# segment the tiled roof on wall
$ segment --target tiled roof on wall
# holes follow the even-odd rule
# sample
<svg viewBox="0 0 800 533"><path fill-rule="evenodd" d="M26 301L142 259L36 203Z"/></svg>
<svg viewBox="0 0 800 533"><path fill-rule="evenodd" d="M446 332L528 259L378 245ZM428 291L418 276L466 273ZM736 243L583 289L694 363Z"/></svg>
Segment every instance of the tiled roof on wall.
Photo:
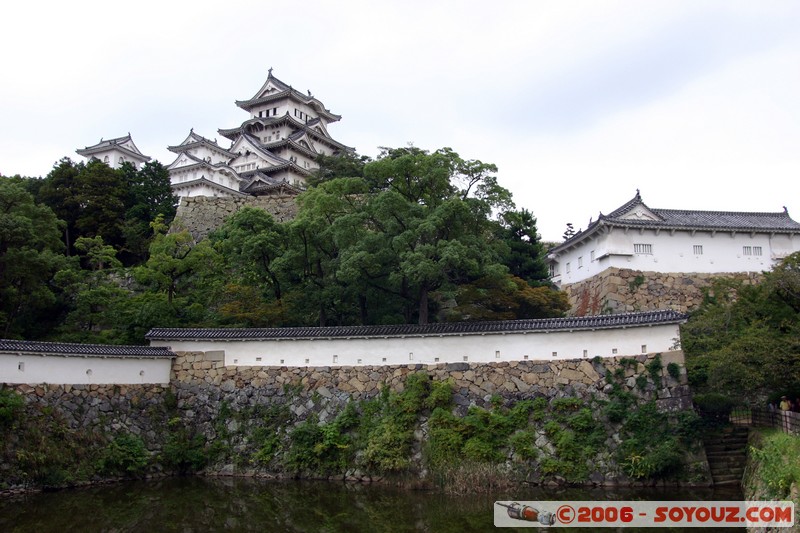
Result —
<svg viewBox="0 0 800 533"><path fill-rule="evenodd" d="M607 329L677 323L685 321L686 315L669 310L633 313L548 319L530 319L501 321L440 323L421 325L408 324L394 325L275 328L154 328L144 337L149 340L280 340L344 338L464 335L499 334L518 332L542 332L553 331Z"/></svg>
<svg viewBox="0 0 800 533"><path fill-rule="evenodd" d="M129 345L109 345L66 343L31 341L0 339L0 353L35 354L65 356L90 357L172 358L176 355L166 347L135 346Z"/></svg>

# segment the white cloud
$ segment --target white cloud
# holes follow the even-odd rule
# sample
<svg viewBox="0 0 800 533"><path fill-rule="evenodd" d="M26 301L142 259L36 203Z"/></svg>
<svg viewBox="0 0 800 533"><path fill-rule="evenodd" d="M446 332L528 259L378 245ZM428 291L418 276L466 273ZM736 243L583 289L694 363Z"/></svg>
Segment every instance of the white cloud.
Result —
<svg viewBox="0 0 800 533"><path fill-rule="evenodd" d="M166 146L181 141L190 128L214 139L217 129L235 126L247 116L232 102L253 96L271 66L282 80L314 93L344 120L330 128L335 138L373 157L379 146L415 145L431 149L449 145L464 156L498 164L501 182L513 190L518 205L534 210L545 238L558 239L567 221L582 227L601 210L609 212L641 189L646 202L656 207L778 210L785 202L797 220L800 216L797 190L800 80L798 75L800 6L793 2L588 1L560 2L376 2L360 0L337 3L310 0L301 5L259 1L201 2L142 2L133 3L77 2L14 3L5 8L6 28L0 36L4 81L0 86L0 173L45 175L60 156L78 158L73 149L130 131L141 150L167 163L172 161Z"/></svg>

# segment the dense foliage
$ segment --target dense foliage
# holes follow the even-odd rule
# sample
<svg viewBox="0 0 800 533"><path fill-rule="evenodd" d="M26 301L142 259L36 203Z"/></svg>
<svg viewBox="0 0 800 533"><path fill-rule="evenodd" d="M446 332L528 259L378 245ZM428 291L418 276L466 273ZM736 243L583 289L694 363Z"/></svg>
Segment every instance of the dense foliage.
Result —
<svg viewBox="0 0 800 533"><path fill-rule="evenodd" d="M141 343L145 332L152 326L223 326L260 327L294 325L372 324L562 316L567 308L565 296L550 287L534 216L526 210L515 211L510 192L497 184L495 165L464 159L448 148L432 152L410 147L385 150L376 161L353 155L324 158L310 188L298 197L298 216L293 220L279 224L265 210L246 208L238 212L207 239L197 242L189 232L170 227L176 206L165 167L154 161L137 170L128 164L116 170L97 160L77 164L65 158L57 163L46 179L0 178L0 205L7 215L0 224L0 326L4 337L43 338L76 342Z"/></svg>
<svg viewBox="0 0 800 533"><path fill-rule="evenodd" d="M770 272L765 273L763 281L753 284L722 278L717 280L706 294L702 304L681 329L682 346L687 355L687 366L691 383L697 389L725 393L741 400L771 398L787 393L796 396L800 393L800 252L786 258Z"/></svg>

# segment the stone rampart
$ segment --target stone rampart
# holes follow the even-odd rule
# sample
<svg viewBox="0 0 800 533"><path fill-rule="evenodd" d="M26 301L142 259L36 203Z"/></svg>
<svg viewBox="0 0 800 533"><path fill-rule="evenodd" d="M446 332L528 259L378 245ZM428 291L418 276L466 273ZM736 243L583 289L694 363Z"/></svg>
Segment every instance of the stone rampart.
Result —
<svg viewBox="0 0 800 533"><path fill-rule="evenodd" d="M713 279L723 277L741 280L748 284L756 284L763 276L758 273L673 273L645 272L628 269L610 268L593 277L576 283L563 286L570 304L570 315L583 316L610 313L620 313L662 309L670 309L681 312L687 312L697 308L703 300L703 290L711 285Z"/></svg>
<svg viewBox="0 0 800 533"><path fill-rule="evenodd" d="M454 363L426 365L338 367L254 367L226 366L216 353L179 353L174 363L171 384L165 387L154 385L16 385L11 387L23 395L30 417L53 416L64 421L69 428L100 435L133 434L140 436L155 459L164 454L175 431L185 427L188 435L201 435L211 448L224 446L227 458L207 466L209 473L285 476L287 472L270 470L262 465L257 471L251 462L237 463L238 458L257 457L260 449L253 425L273 408L288 409L289 417L278 436L285 441L293 428L312 417L320 423L331 423L348 403L377 397L384 387L401 393L411 373L424 372L435 382L449 380L453 387L453 413L464 417L470 406L493 408L499 403L510 406L521 400L543 398L548 405L561 398L577 398L581 405L597 407L623 393L642 402L654 401L660 411L675 412L691 409L691 395L686 378L682 351L631 357L485 363ZM589 483L612 484L626 482L613 458L613 450L623 438L617 424L608 423L606 446ZM538 428L534 439L544 458L555 452L546 428ZM421 445L427 438L427 417L420 418L414 437ZM413 469L422 472L422 455L416 452L410 460ZM694 468L705 469L704 460L691 459ZM348 479L371 479L348 475ZM605 420L597 411L598 421Z"/></svg>
<svg viewBox="0 0 800 533"><path fill-rule="evenodd" d="M297 212L296 195L284 194L254 197L182 197L172 227L173 231L177 229L187 229L195 239L201 239L222 225L227 218L244 207L254 207L264 209L274 217L276 221L281 222L294 218Z"/></svg>

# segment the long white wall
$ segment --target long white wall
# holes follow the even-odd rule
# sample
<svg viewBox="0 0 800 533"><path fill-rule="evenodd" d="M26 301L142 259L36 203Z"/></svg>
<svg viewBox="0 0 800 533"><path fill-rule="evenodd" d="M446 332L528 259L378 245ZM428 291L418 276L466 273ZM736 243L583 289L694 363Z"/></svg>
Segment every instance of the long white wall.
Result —
<svg viewBox="0 0 800 533"><path fill-rule="evenodd" d="M2 353L0 357L0 383L17 384L37 384L41 383L58 384L169 384L172 358L93 357L25 355Z"/></svg>
<svg viewBox="0 0 800 533"><path fill-rule="evenodd" d="M591 331L562 331L496 334L335 339L272 340L168 341L151 341L151 346L168 346L175 352L224 352L225 366L336 366L424 364L452 362L492 362L522 360L548 361L580 358L607 357L662 352L673 350L679 337L678 324L667 324Z"/></svg>

